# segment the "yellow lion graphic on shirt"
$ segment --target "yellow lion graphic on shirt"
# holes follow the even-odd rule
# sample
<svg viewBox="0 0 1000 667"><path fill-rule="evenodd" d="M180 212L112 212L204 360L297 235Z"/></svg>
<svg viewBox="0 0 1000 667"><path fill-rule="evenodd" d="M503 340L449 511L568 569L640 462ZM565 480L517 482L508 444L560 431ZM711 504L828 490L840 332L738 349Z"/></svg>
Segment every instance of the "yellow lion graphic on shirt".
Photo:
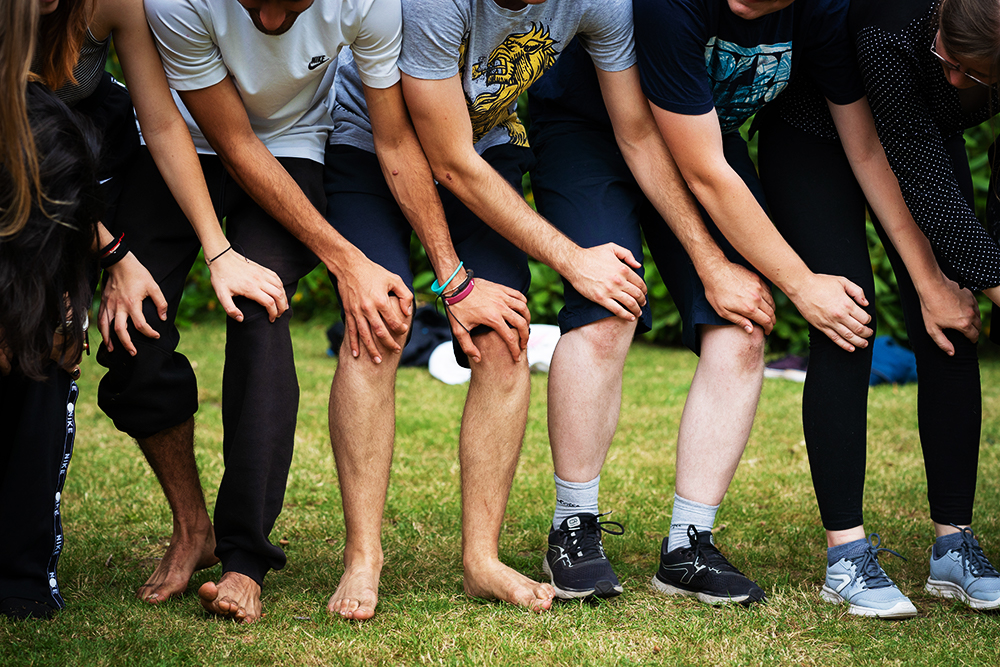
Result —
<svg viewBox="0 0 1000 667"><path fill-rule="evenodd" d="M508 35L503 42L486 57L480 58L472 67L472 80L484 78L486 86L499 86L498 90L480 94L473 100L467 99L474 135L475 142L495 127L501 124L508 132L513 144L527 147L527 137L523 126L517 116L509 110L522 92L555 63L558 53L553 46L558 42L551 38L547 28L533 23L531 31ZM465 47L463 43L460 60L464 61Z"/></svg>

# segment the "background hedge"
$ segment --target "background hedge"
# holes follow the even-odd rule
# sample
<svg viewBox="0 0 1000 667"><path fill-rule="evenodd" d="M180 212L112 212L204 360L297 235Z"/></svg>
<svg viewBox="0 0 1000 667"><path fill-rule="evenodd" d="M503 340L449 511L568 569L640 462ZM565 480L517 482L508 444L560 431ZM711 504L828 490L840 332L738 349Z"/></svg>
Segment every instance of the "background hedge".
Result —
<svg viewBox="0 0 1000 667"><path fill-rule="evenodd" d="M879 335L888 334L903 342L907 340L895 279L890 263L874 228L868 223L868 241L875 282L875 297ZM646 277L653 314L653 329L642 337L647 341L662 344L679 344L681 333L680 316L644 244ZM322 265L301 280L292 302L296 319L318 318L331 323L339 318L339 301ZM203 261L197 261L188 278L176 320L183 326L192 322L225 317L211 287L209 272ZM528 298L533 323L556 323L556 316L563 304L561 279L555 271L540 262L530 260L532 285ZM806 352L808 346L808 331L806 323L786 296L775 288L777 323L768 343L772 351ZM993 127L987 123L966 132L966 146L972 170L978 216L984 219L986 193L989 185L989 167L987 151L995 136ZM434 299L429 287L435 278L423 249L414 237L410 247L417 300L428 302ZM991 302L979 294L985 335L990 323ZM113 48L106 68L120 80L124 79ZM529 173L523 181L526 200L534 206ZM756 140L750 142L751 156L756 160ZM519 107L523 110L525 101L522 96Z"/></svg>

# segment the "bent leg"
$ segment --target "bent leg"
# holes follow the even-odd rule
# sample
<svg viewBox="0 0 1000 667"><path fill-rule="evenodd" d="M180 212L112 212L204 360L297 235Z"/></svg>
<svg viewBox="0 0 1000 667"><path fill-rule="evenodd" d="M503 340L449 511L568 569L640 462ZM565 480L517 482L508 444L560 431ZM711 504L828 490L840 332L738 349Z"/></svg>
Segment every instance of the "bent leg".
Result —
<svg viewBox="0 0 1000 667"><path fill-rule="evenodd" d="M589 482L600 474L617 426L621 405L623 368L636 326L636 322L628 322L611 316L564 333L556 346L550 368L548 390L548 428L555 473L561 479L572 482Z"/></svg>
<svg viewBox="0 0 1000 667"><path fill-rule="evenodd" d="M861 287L872 302L865 310L873 317L870 327L875 330L874 286L865 228L865 199L839 142L811 135L775 118L762 128L760 150L761 176L776 227L814 273L844 276ZM803 428L815 492L829 547L864 539L863 508L867 436L867 400L873 345L847 353L814 327L809 327L809 366L803 391Z"/></svg>
<svg viewBox="0 0 1000 667"><path fill-rule="evenodd" d="M720 505L731 482L749 437L755 414L763 376L764 335L758 327L749 335L738 326L701 326L701 354L681 418L677 450L676 493L683 498L711 506ZM718 419L723 413L727 419Z"/></svg>
<svg viewBox="0 0 1000 667"><path fill-rule="evenodd" d="M102 345L96 359L109 370L99 384L98 403L119 429L136 439L160 484L172 510L173 529L169 547L152 575L135 593L142 600L157 604L185 591L193 572L218 562L214 555L215 541L194 457L193 416L198 406L196 377L187 359L175 351L181 337L174 323L187 275L200 247L192 228L164 182L147 150L143 147L126 178L119 209L132 252L150 272L168 301L167 320L161 322L150 299L142 304L146 320L161 336L155 340L138 333L130 321L128 331L138 354L130 356L116 336L112 339L113 351ZM221 163L214 156L202 156L201 163L208 183L216 185L225 177ZM127 224L155 219L157 224Z"/></svg>
<svg viewBox="0 0 1000 667"><path fill-rule="evenodd" d="M336 590L328 601L328 610L347 618L364 621L374 615L383 560L381 529L392 457L395 428L395 381L400 355L384 354L382 363L374 364L363 346L357 359L352 354L348 340L340 347L338 364L331 387L329 410L330 435L337 467L345 520L344 572ZM331 225L372 261L403 278L408 287L412 286L409 254L412 229L389 190L375 155L350 146L332 145L327 147L324 186L328 197L326 216ZM401 346L407 342L404 335L395 339ZM331 280L337 285L336 277L331 274Z"/></svg>
<svg viewBox="0 0 1000 667"><path fill-rule="evenodd" d="M27 380L15 370L9 375L0 377L0 415L5 431L0 440L0 615L16 618L45 618L64 606L57 579L57 565L64 546L61 517L61 494L72 452L75 434L75 406L79 390L67 373L50 362L43 381Z"/></svg>
<svg viewBox="0 0 1000 667"><path fill-rule="evenodd" d="M194 423L193 416L183 423L154 435L137 441L165 494L173 516L173 531L168 548L151 576L135 593L138 598L151 603L158 603L185 592L193 572L210 567L220 561L215 555L216 540L207 510L194 455Z"/></svg>
<svg viewBox="0 0 1000 667"><path fill-rule="evenodd" d="M519 362L514 362L504 341L497 333L491 332L475 336L475 343L482 353L482 361L472 364L472 377L463 416L460 438L460 453L462 488L462 518L464 589L470 596L502 600L538 611L550 609L554 592L549 585L533 581L499 562L498 544L501 526L524 434L530 395L529 371L525 357Z"/></svg>
<svg viewBox="0 0 1000 667"><path fill-rule="evenodd" d="M328 603L329 612L360 620L371 618L374 614L382 565L381 526L391 465L395 428L395 380L399 355L386 355L381 365L373 363L364 349L358 359L353 356L346 340L341 346L338 365L331 388L329 410L330 434L337 467L345 521L344 575ZM404 335L396 340L405 345Z"/></svg>

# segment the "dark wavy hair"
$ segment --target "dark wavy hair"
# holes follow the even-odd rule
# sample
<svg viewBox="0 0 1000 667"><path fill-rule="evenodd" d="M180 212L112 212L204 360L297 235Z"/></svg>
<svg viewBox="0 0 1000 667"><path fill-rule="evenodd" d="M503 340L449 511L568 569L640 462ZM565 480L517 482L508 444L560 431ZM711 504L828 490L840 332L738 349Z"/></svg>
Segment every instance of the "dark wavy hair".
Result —
<svg viewBox="0 0 1000 667"><path fill-rule="evenodd" d="M45 199L44 211L36 205L32 207L26 226L16 235L0 239L0 341L6 346L16 367L28 378L41 379L52 350L54 330L62 324L67 341L81 341L83 337L83 320L91 301L89 275L96 264L96 224L104 212L97 181L99 145L96 131L87 120L70 110L41 84L28 84L27 101L29 119L39 158L39 173ZM10 172L0 165L0 193L9 192Z"/></svg>

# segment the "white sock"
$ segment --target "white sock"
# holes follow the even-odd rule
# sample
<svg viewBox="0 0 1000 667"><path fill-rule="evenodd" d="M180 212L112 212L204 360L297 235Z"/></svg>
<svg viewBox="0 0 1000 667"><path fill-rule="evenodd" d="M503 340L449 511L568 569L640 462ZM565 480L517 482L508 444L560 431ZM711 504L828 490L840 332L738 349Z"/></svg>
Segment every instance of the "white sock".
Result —
<svg viewBox="0 0 1000 667"><path fill-rule="evenodd" d="M688 527L693 525L699 533L704 532L711 533L719 505L712 506L685 499L675 493L671 524L668 536L668 551L683 547L691 546L688 534Z"/></svg>
<svg viewBox="0 0 1000 667"><path fill-rule="evenodd" d="M600 475L588 482L579 483L565 481L554 474L556 493L556 503L553 520L553 530L558 529L564 520L568 517L583 513L598 514L598 504Z"/></svg>

